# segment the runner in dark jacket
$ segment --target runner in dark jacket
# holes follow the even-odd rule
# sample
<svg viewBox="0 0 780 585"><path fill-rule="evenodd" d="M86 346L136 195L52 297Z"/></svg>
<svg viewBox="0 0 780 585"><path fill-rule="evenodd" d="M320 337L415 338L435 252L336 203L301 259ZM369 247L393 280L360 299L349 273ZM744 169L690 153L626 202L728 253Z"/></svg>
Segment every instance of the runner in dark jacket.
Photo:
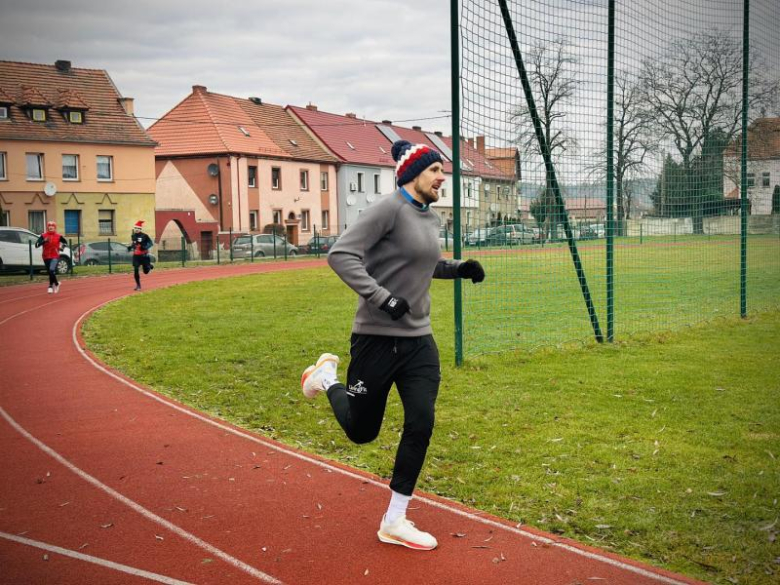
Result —
<svg viewBox="0 0 780 585"><path fill-rule="evenodd" d="M148 274L154 267L151 263L151 259L149 255L149 250L153 247L154 242L143 230L144 220L140 220L135 223L131 237L131 243L128 247L128 251L133 251L133 257L134 279L136 284L135 291L141 291L141 282L139 268L143 270L144 274Z"/></svg>

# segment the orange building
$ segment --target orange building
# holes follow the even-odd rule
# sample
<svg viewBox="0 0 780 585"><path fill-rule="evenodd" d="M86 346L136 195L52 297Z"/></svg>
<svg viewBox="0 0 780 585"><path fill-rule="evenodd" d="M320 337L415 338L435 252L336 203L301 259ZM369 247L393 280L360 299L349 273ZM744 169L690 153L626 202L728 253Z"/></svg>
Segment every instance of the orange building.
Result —
<svg viewBox="0 0 780 585"><path fill-rule="evenodd" d="M128 239L134 222L142 218L154 230L154 143L133 116L133 99L122 97L106 71L71 67L70 61L58 61L53 65L0 61L0 224L25 227L37 233L43 232L47 221L57 221L60 232L69 237L88 241L112 238Z"/></svg>
<svg viewBox="0 0 780 585"><path fill-rule="evenodd" d="M241 98L209 92L206 87L195 85L188 96L147 130L157 142L156 157L158 237L165 239L181 230L188 242L199 242L201 256L208 256L220 234L260 232L271 224L283 227L290 242L295 245L307 241L320 226L336 223L336 159L321 148L291 117L281 106L263 103L260 98Z"/></svg>

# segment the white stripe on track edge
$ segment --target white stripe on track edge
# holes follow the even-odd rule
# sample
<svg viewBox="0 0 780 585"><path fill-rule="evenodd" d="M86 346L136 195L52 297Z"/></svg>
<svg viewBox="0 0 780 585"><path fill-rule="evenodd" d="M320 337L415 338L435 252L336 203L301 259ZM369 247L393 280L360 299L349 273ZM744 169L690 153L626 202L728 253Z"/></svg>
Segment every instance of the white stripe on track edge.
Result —
<svg viewBox="0 0 780 585"><path fill-rule="evenodd" d="M283 585L280 581L271 576L232 556L218 548L206 542L169 521L157 515L98 480L76 466L31 434L14 420L1 406L0 415L18 432L44 452L78 476L120 502L129 507L147 519L160 525L192 544L197 546L236 568L264 582L276 585Z"/></svg>
<svg viewBox="0 0 780 585"><path fill-rule="evenodd" d="M0 532L0 537L21 544L34 547L64 556L73 558L140 577L168 585L194 585L189 582L179 580L140 569L74 551L23 537L2 532Z"/></svg>
<svg viewBox="0 0 780 585"><path fill-rule="evenodd" d="M77 319L72 330L72 340L79 353L95 368L130 388L177 411L227 432L314 465L370 484L380 488L389 490L389 486L377 480L334 466L278 444L264 440L259 437L237 429L182 406L136 385L111 371L95 360L79 345L77 334L79 325L86 316L113 301L109 300L86 311ZM604 563L620 569L646 577L668 585L690 585L686 582L677 580L627 563L542 536L486 518L428 498L415 495L414 499L465 518L504 530L548 545L557 547L577 555Z"/></svg>

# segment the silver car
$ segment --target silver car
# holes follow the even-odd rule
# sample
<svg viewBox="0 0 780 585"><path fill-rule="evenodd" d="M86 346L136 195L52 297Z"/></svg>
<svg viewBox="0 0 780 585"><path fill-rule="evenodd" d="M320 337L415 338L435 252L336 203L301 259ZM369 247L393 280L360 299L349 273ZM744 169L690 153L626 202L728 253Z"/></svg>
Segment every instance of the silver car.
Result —
<svg viewBox="0 0 780 585"><path fill-rule="evenodd" d="M295 256L299 254L299 249L288 242L282 237L271 234L259 234L257 235L245 235L235 238L232 245L233 258L265 257L284 256L286 251L286 256Z"/></svg>
<svg viewBox="0 0 780 585"><path fill-rule="evenodd" d="M0 227L0 270L11 271L29 270L31 257L33 270L45 270L41 249L36 249L35 244L40 236L25 228L9 227ZM69 272L72 260L71 250L67 247L60 252L60 256L57 266L57 273L62 274Z"/></svg>

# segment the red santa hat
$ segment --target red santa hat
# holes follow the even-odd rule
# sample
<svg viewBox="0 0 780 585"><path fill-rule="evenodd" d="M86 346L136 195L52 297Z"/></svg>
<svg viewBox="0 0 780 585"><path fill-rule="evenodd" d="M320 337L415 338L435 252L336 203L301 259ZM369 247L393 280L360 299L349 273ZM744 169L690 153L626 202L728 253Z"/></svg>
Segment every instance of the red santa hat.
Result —
<svg viewBox="0 0 780 585"><path fill-rule="evenodd" d="M133 225L134 229L139 229L139 230L143 229L144 220L139 220Z"/></svg>

